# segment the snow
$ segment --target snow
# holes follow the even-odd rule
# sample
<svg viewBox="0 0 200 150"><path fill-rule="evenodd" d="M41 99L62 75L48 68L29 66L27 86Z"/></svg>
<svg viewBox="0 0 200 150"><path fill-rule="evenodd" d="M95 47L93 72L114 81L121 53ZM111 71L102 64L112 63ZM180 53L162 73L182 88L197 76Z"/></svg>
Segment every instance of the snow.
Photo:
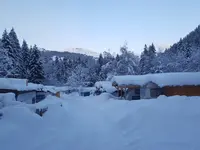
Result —
<svg viewBox="0 0 200 150"><path fill-rule="evenodd" d="M74 90L75 88L67 86L60 87L52 86L44 86L43 89L43 91L49 92L48 91L55 94L58 92L65 92L70 90Z"/></svg>
<svg viewBox="0 0 200 150"><path fill-rule="evenodd" d="M39 84L28 83L28 86L27 83L27 79L23 79L7 78L0 78L0 89L9 89L21 91L36 90L41 90L43 87L43 85Z"/></svg>
<svg viewBox="0 0 200 150"><path fill-rule="evenodd" d="M33 112L25 106L12 106L1 109L4 115L0 120L0 145L1 149L8 150L18 149L23 150L36 150L40 149L45 150L53 150L57 149L62 150L104 150L176 150L187 150L192 149L196 150L200 149L200 145L199 141L200 137L200 111L199 107L200 103L200 97L182 97L178 96L170 97L161 96L157 99L150 100L128 101L109 99L108 94L103 94L99 96L82 97L71 94L70 96L64 94L61 100L55 97L49 97L45 100L47 105L49 101L53 102L48 107L48 111L41 117ZM62 106L55 102L62 100Z"/></svg>
<svg viewBox="0 0 200 150"><path fill-rule="evenodd" d="M99 57L99 54L98 53L93 51L89 49L81 48L68 48L64 50L67 51L71 53L76 53L86 55L95 57Z"/></svg>
<svg viewBox="0 0 200 150"><path fill-rule="evenodd" d="M200 72L184 72L179 73L162 73L156 74L138 75L133 75L119 76L115 76L112 78L112 82L117 84L118 86L129 85L137 85L142 86L149 82L153 82L157 84L157 85L161 87L168 86L173 86L190 85L200 85Z"/></svg>
<svg viewBox="0 0 200 150"><path fill-rule="evenodd" d="M56 59L56 57L60 58L59 59L59 60L63 60L64 58L65 57L61 57L55 56L56 55L52 56L52 60L55 61Z"/></svg>
<svg viewBox="0 0 200 150"><path fill-rule="evenodd" d="M17 96L17 101L24 102L28 104L32 104L33 97L34 98L36 98L36 92L34 91L32 92L31 92L20 94Z"/></svg>
<svg viewBox="0 0 200 150"><path fill-rule="evenodd" d="M116 88L112 86L112 82L108 81L98 81L100 82L96 82L95 85L96 88L101 89L109 93L112 93L116 91Z"/></svg>
<svg viewBox="0 0 200 150"><path fill-rule="evenodd" d="M7 93L3 94L0 94L0 109L7 106L19 104L21 102L17 102L15 98L15 94L13 93Z"/></svg>
<svg viewBox="0 0 200 150"><path fill-rule="evenodd" d="M56 104L61 105L63 101L63 99L59 98L58 98L54 96L48 95L50 96L48 96L43 100L37 103L33 104L36 108L45 108L49 106L50 105Z"/></svg>

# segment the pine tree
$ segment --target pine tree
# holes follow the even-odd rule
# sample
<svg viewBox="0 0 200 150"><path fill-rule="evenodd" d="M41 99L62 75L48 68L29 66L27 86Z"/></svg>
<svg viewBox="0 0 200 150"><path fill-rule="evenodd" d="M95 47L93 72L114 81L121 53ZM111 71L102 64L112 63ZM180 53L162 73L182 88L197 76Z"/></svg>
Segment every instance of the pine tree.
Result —
<svg viewBox="0 0 200 150"><path fill-rule="evenodd" d="M149 57L153 58L151 59L155 58L156 54L156 50L154 44L152 43L153 44L149 46L149 51L148 49L149 53Z"/></svg>
<svg viewBox="0 0 200 150"><path fill-rule="evenodd" d="M31 51L30 54L31 52L30 63L30 69L31 67L30 72L29 81L35 83L42 83L42 82L44 79L44 73L42 63L40 59L40 52L35 44Z"/></svg>
<svg viewBox="0 0 200 150"><path fill-rule="evenodd" d="M61 70L62 72L61 68L62 69L60 61L58 57L56 57L55 60L54 65L54 69L55 77L58 82L61 82L62 81L61 77L62 79L62 74Z"/></svg>
<svg viewBox="0 0 200 150"><path fill-rule="evenodd" d="M8 69L8 74L6 75L9 75L14 74L15 70L15 62L13 58L12 52L12 48L10 40L6 29L5 29L2 35L2 39L1 42L2 46L1 46L3 51L5 52L1 52L5 54L7 58L9 63L8 64L9 68L8 66L9 71Z"/></svg>
<svg viewBox="0 0 200 150"><path fill-rule="evenodd" d="M119 55L117 53L116 60L117 61L121 60L120 59Z"/></svg>
<svg viewBox="0 0 200 150"><path fill-rule="evenodd" d="M148 54L149 60L149 66L150 72L148 73L155 73L157 69L156 68L156 63L157 65L156 58L156 50L154 44L152 43L153 44L149 46Z"/></svg>
<svg viewBox="0 0 200 150"><path fill-rule="evenodd" d="M10 54L11 56L14 60L14 61L18 61L18 57L20 52L20 46L18 38L16 33L14 29L15 28L12 28L9 34L8 34L12 49L12 53L11 51L12 54Z"/></svg>
<svg viewBox="0 0 200 150"><path fill-rule="evenodd" d="M2 47L6 50L7 50L8 55L9 57L13 57L12 54L12 48L10 40L8 35L7 30L4 30L2 37L1 43L2 41Z"/></svg>
<svg viewBox="0 0 200 150"><path fill-rule="evenodd" d="M114 58L110 52L109 53L109 49L108 51L104 51L103 54L103 61L104 59L103 64L105 64L113 60L114 60Z"/></svg>
<svg viewBox="0 0 200 150"><path fill-rule="evenodd" d="M30 68L29 64L30 58L30 52L28 46L28 45L24 39L23 41L21 51L19 56L18 57L18 62L16 66L16 73L19 74L19 77L22 78L26 79L29 78L30 74L29 76Z"/></svg>
<svg viewBox="0 0 200 150"><path fill-rule="evenodd" d="M16 68L19 63L18 60L19 62L20 50L20 46L19 41L16 34L14 30L14 28L12 28L9 34L8 34L6 30L4 30L2 37L2 41L3 47L7 52L9 58L11 62L10 76L11 75L15 77L17 72L16 73Z"/></svg>
<svg viewBox="0 0 200 150"><path fill-rule="evenodd" d="M147 45L145 43L144 50L141 55L139 65L140 70L140 74L145 74L149 72L149 66L148 68L149 60L149 54Z"/></svg>
<svg viewBox="0 0 200 150"><path fill-rule="evenodd" d="M65 57L64 57L62 65L62 71L63 75L62 73L63 78L63 82L66 83L69 76L69 73L71 69L69 62L70 63L68 59Z"/></svg>
<svg viewBox="0 0 200 150"><path fill-rule="evenodd" d="M3 48L1 40L0 41L0 77L6 77L8 75L11 68L11 63L8 56L7 51Z"/></svg>
<svg viewBox="0 0 200 150"><path fill-rule="evenodd" d="M98 60L98 64L99 62L100 68L102 66L104 62L104 58L103 58L102 54L100 54Z"/></svg>

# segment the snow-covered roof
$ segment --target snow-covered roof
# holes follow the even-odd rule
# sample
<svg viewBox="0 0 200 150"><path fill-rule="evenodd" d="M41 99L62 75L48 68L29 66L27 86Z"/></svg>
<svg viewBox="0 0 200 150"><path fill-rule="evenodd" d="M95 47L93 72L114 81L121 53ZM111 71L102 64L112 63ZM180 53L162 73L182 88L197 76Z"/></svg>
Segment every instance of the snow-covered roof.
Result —
<svg viewBox="0 0 200 150"><path fill-rule="evenodd" d="M118 76L114 76L112 79L113 84L115 84L118 86L135 85L142 86L149 82L153 82L157 84L157 85L161 87L168 86L173 86L192 85L200 85L200 72L178 72L176 73L162 73L156 74L138 75L134 75Z"/></svg>
<svg viewBox="0 0 200 150"><path fill-rule="evenodd" d="M61 87L51 86L44 86L43 89L44 91L48 92L48 91L52 93L63 92L74 89L73 87L65 86Z"/></svg>
<svg viewBox="0 0 200 150"><path fill-rule="evenodd" d="M22 91L37 90L41 90L43 87L43 85L39 84L27 83L27 79L23 79L7 78L0 78L0 89L8 89Z"/></svg>
<svg viewBox="0 0 200 150"><path fill-rule="evenodd" d="M110 93L112 93L116 91L116 87L115 89L112 85L112 82L108 81L100 81L95 83L95 87L100 89L101 88L107 92Z"/></svg>

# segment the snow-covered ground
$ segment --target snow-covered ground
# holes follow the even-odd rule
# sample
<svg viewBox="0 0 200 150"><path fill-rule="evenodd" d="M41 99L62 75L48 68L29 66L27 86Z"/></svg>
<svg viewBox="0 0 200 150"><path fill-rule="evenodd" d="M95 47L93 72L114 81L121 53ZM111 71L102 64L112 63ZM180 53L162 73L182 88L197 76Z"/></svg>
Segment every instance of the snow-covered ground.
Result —
<svg viewBox="0 0 200 150"><path fill-rule="evenodd" d="M37 104L37 107L48 106L48 110L43 117L38 116L25 105L14 105L5 107L2 109L3 115L0 121L0 149L5 150L41 150L39 149L46 150L199 150L200 148L200 108L200 97L179 97L177 96L168 98L164 97L160 97L155 100L126 101L120 100L110 99L108 94L103 94L99 96L80 97L75 93L68 95L62 95L61 99L49 97L43 102Z"/></svg>

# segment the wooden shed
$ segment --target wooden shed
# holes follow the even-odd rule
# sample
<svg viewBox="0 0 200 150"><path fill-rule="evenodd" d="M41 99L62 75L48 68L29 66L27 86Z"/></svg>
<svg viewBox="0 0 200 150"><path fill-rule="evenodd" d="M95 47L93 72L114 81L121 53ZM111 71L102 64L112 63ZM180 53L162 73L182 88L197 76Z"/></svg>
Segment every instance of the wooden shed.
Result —
<svg viewBox="0 0 200 150"><path fill-rule="evenodd" d="M181 72L179 73L170 73L150 74L146 75L128 76L117 76L112 79L113 81L113 86L117 88L119 92L120 93L124 92L123 98L130 100L143 99L149 99L156 98L161 95L170 96L180 95L181 96L200 96L200 72Z"/></svg>

